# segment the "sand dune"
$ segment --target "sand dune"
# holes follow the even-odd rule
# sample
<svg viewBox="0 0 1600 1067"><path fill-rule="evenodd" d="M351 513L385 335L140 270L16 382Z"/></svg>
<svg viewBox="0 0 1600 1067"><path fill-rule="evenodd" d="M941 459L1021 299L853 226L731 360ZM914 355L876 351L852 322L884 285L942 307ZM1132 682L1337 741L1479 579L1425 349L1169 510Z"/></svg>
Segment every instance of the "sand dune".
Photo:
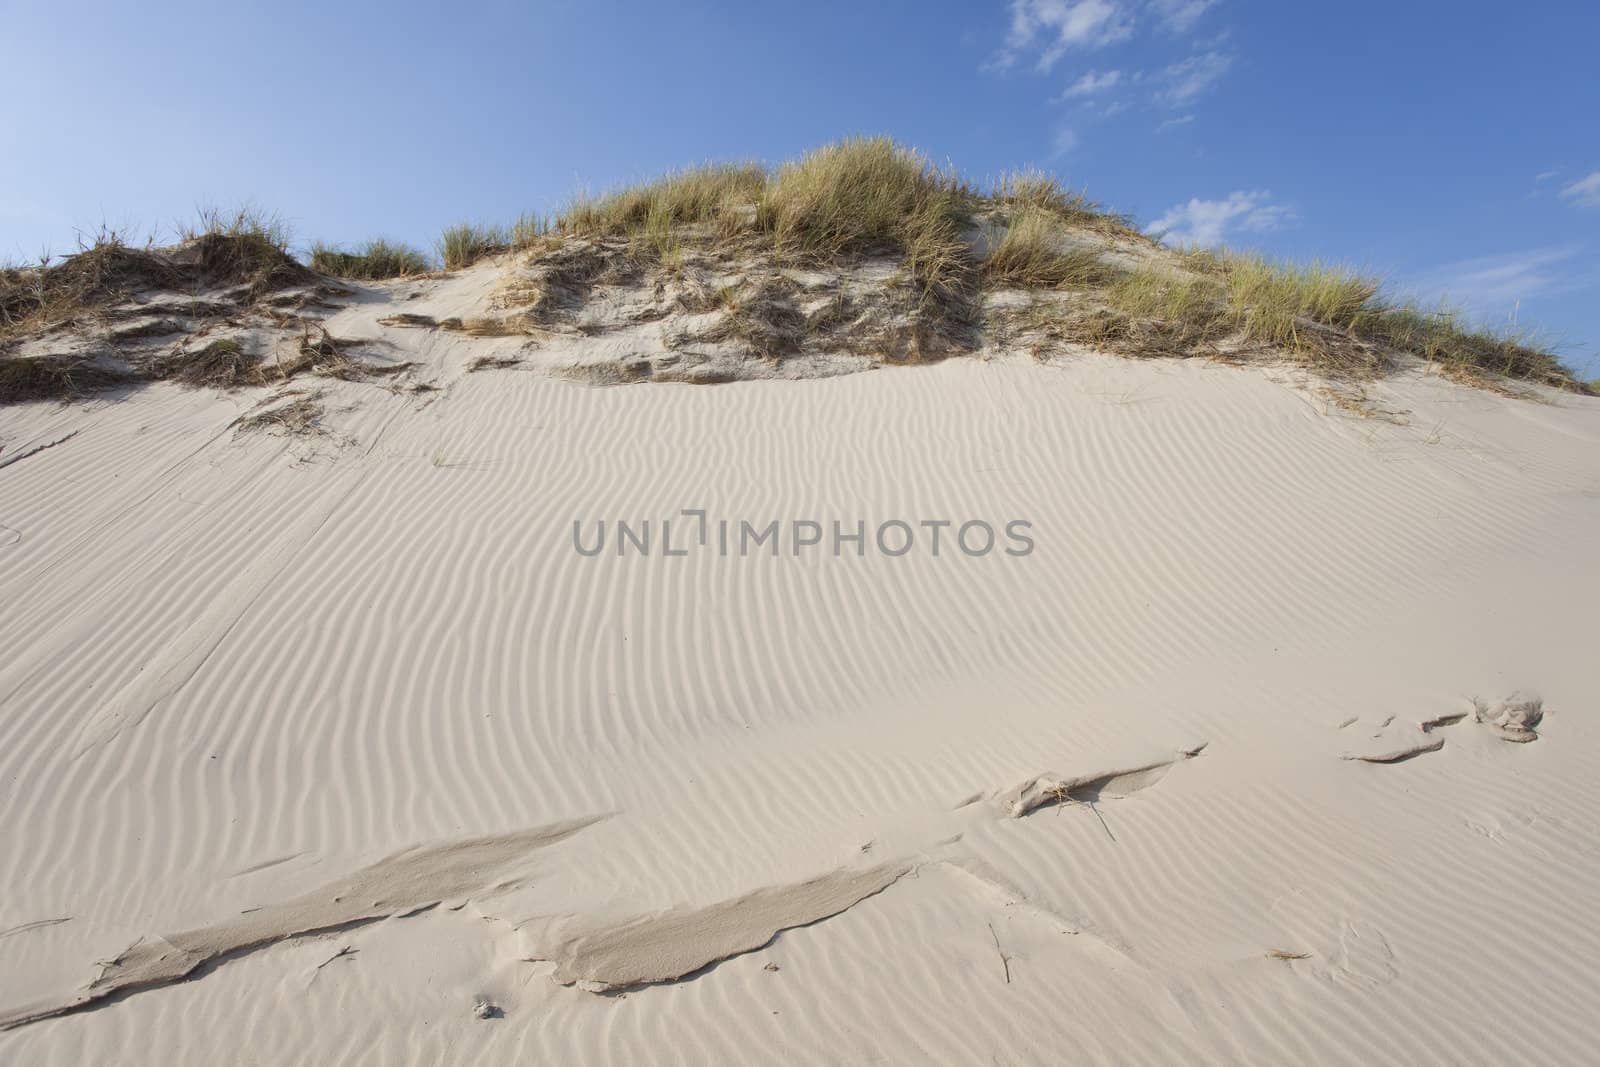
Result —
<svg viewBox="0 0 1600 1067"><path fill-rule="evenodd" d="M0 417L0 754L6 845L0 860L0 1060L17 1063L662 1061L903 1062L1582 1062L1600 1035L1590 1006L1600 942L1588 905L1600 866L1592 653L1600 594L1600 401L1551 392L1516 400L1413 371L1372 385L1377 418L1330 406L1294 374L1182 360L971 358L820 379L598 388L561 379L562 344L546 343L519 365L468 371L473 360L517 353L523 341L405 324L480 309L499 269L490 264L441 279L362 287L326 329L413 363L403 381L321 379L322 433L240 432L268 390L186 390L164 383L86 403L12 405ZM991 525L997 549L883 552L874 532L891 521ZM720 554L691 512L717 522L780 523L779 551ZM649 521L653 551L577 552L572 527ZM1029 523L1030 552L1003 552L1010 520ZM797 520L820 525L824 542L795 550ZM867 538L830 552L833 521ZM664 521L688 554L662 553Z"/></svg>

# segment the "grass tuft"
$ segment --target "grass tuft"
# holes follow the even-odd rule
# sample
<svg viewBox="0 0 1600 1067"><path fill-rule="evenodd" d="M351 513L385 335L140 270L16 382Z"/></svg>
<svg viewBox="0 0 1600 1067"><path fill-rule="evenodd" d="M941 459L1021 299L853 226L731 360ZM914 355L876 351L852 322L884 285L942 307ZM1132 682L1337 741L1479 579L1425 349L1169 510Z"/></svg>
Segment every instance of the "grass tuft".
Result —
<svg viewBox="0 0 1600 1067"><path fill-rule="evenodd" d="M756 162L711 164L688 168L648 183L616 189L597 197L579 195L557 219L560 230L580 237L629 236L687 226L715 225L724 237L748 225L767 184L766 170Z"/></svg>
<svg viewBox="0 0 1600 1067"><path fill-rule="evenodd" d="M453 270L467 267L487 256L512 249L513 234L505 228L464 222L444 229L438 242L438 252L446 270Z"/></svg>
<svg viewBox="0 0 1600 1067"><path fill-rule="evenodd" d="M376 280L410 276L428 272L432 267L425 254L411 247L379 238L367 241L357 252L348 252L319 243L313 245L311 253L311 267L320 273L349 279Z"/></svg>
<svg viewBox="0 0 1600 1067"><path fill-rule="evenodd" d="M1594 384L1581 381L1557 356L1550 345L1536 334L1511 327L1473 327L1460 310L1445 305L1428 312L1413 304L1375 307L1361 322L1358 330L1371 341L1414 356L1456 378L1477 384L1493 386L1496 379L1526 381L1580 393L1600 393Z"/></svg>
<svg viewBox="0 0 1600 1067"><path fill-rule="evenodd" d="M208 238L225 238L256 243L273 249L282 254L287 254L292 234L290 227L281 217L246 203L230 213L213 206L203 206L197 209L196 220L179 223L175 228L181 242L186 243Z"/></svg>
<svg viewBox="0 0 1600 1067"><path fill-rule="evenodd" d="M988 194L988 199L1009 209L1014 214L1025 211L1041 212L1062 222L1105 232L1118 232L1143 239L1130 217L1108 211L1082 193L1068 189L1053 174L1037 169L1026 169L1002 174Z"/></svg>
<svg viewBox="0 0 1600 1067"><path fill-rule="evenodd" d="M65 400L85 397L117 385L136 381L135 376L124 371L107 367L91 357L72 355L53 355L22 357L0 353L0 404L42 400Z"/></svg>
<svg viewBox="0 0 1600 1067"><path fill-rule="evenodd" d="M983 277L991 286L1007 288L1060 289L1101 285L1112 279L1114 272L1106 267L1096 249L1080 245L1066 246L1058 217L1047 208L1025 203L1014 210L1006 222L1004 231L983 262Z"/></svg>
<svg viewBox="0 0 1600 1067"><path fill-rule="evenodd" d="M1374 312L1372 303L1379 290L1379 282L1349 268L1314 262L1308 265L1287 264L1252 255L1227 257L1223 262L1228 281L1229 314L1249 341L1300 351L1309 343L1304 325L1308 322L1350 331Z"/></svg>
<svg viewBox="0 0 1600 1067"><path fill-rule="evenodd" d="M770 182L758 212L758 224L770 235L779 256L797 259L832 259L844 254L884 250L901 252L911 278L926 296L947 297L959 291L970 269L970 251L961 232L971 216L973 191L955 175L937 170L924 156L885 137L850 138L816 150L780 168Z"/></svg>

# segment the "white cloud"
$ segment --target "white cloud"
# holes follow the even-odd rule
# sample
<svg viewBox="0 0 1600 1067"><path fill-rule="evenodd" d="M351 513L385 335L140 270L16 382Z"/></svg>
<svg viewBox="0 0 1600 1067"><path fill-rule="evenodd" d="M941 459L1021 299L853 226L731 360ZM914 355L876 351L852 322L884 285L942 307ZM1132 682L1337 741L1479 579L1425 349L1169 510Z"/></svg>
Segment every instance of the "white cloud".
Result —
<svg viewBox="0 0 1600 1067"><path fill-rule="evenodd" d="M1573 200L1583 206L1600 206L1600 171L1596 171L1564 187L1560 191L1561 198Z"/></svg>
<svg viewBox="0 0 1600 1067"><path fill-rule="evenodd" d="M1196 117L1192 114L1187 114L1181 116L1165 120L1158 125L1156 132L1160 133L1187 125L1193 122Z"/></svg>
<svg viewBox="0 0 1600 1067"><path fill-rule="evenodd" d="M1266 191L1235 191L1223 200L1204 200L1197 198L1176 206L1150 224L1146 232L1161 234L1168 244L1214 246L1224 242L1230 231L1261 232L1276 229L1293 221L1294 215L1289 208L1271 203L1271 194Z"/></svg>
<svg viewBox="0 0 1600 1067"><path fill-rule="evenodd" d="M1122 78L1121 70L1111 70L1101 74L1092 70L1080 77L1058 96L1057 101L1089 96L1105 92L1116 86Z"/></svg>
<svg viewBox="0 0 1600 1067"><path fill-rule="evenodd" d="M1189 58L1166 68L1160 75L1166 86L1157 93L1158 99L1168 104L1177 105L1187 103L1213 87L1230 70L1233 60L1231 55L1215 51L1210 51Z"/></svg>
<svg viewBox="0 0 1600 1067"><path fill-rule="evenodd" d="M1549 170L1539 173L1534 179L1536 183L1544 183L1558 176L1560 172L1557 170Z"/></svg>
<svg viewBox="0 0 1600 1067"><path fill-rule="evenodd" d="M1593 279L1574 269L1570 262L1581 250L1574 247L1549 247L1475 258L1444 265L1414 279L1408 287L1429 304L1437 300L1463 304L1476 311L1499 314L1513 308L1517 303L1541 295L1556 295L1585 288Z"/></svg>
<svg viewBox="0 0 1600 1067"><path fill-rule="evenodd" d="M1069 128L1064 127L1057 130L1054 136L1052 158L1058 158L1069 153L1077 147L1079 139L1075 131Z"/></svg>
<svg viewBox="0 0 1600 1067"><path fill-rule="evenodd" d="M1184 33L1191 29L1201 16L1218 2L1216 0L1150 0L1150 8L1164 29L1173 33Z"/></svg>
<svg viewBox="0 0 1600 1067"><path fill-rule="evenodd" d="M1036 65L1039 70L1048 71L1068 51L1075 48L1095 48L1129 38L1133 31L1133 19L1118 0L1012 0L1010 29L1004 49L995 63L1002 68L1013 66L1021 55L1037 46L1041 49Z"/></svg>

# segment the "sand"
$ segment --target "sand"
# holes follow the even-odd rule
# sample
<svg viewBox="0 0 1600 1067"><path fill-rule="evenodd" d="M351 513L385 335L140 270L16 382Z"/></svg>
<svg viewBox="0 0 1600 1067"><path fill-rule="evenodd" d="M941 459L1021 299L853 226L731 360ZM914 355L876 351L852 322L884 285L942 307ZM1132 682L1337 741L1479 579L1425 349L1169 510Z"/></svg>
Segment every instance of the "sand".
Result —
<svg viewBox="0 0 1600 1067"><path fill-rule="evenodd" d="M812 380L595 387L546 374L552 361L467 372L469 361L519 343L383 324L397 297L376 286L328 328L392 345L435 390L327 381L321 434L240 433L232 423L267 394L155 386L92 402L0 409L0 1063L995 1062L1581 1063L1599 1041L1600 926L1591 913L1600 864L1596 635L1600 630L1600 400L1551 393L1516 400L1414 371L1372 387L1385 418L1347 413L1289 374L1187 361L968 359ZM651 554L576 551L572 528L649 519ZM719 554L716 523L777 519L780 551ZM468 271L405 308L433 316L482 279ZM997 530L993 551L968 556L948 539L974 519ZM899 519L920 539L902 556L882 551L874 532ZM833 520L868 531L862 553L829 551ZM937 557L923 536L949 519ZM1030 551L1003 531L1023 520Z"/></svg>

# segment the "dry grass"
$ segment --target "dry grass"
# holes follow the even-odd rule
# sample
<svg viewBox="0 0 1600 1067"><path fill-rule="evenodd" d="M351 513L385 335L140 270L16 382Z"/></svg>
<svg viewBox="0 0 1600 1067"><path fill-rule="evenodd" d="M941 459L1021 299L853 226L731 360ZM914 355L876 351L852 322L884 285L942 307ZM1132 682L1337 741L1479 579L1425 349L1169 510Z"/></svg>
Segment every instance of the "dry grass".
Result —
<svg viewBox="0 0 1600 1067"><path fill-rule="evenodd" d="M1151 243L1138 229L1131 218L1108 211L1082 193L1067 189L1056 176L1037 168L1003 173L988 193L986 200L1007 208L1011 214L1030 210L1040 212L1072 226L1131 237L1142 243Z"/></svg>
<svg viewBox="0 0 1600 1067"><path fill-rule="evenodd" d="M324 432L320 422L324 411L321 403L322 391L294 391L269 402L269 406L239 417L233 424L237 432L252 432L263 431L298 436L320 434Z"/></svg>
<svg viewBox="0 0 1600 1067"><path fill-rule="evenodd" d="M79 320L92 311L140 290L171 288L181 283L181 272L163 256L149 250L131 247L119 232L103 230L58 263L47 259L36 266L0 270L0 345L26 334L38 334Z"/></svg>
<svg viewBox="0 0 1600 1067"><path fill-rule="evenodd" d="M1182 271L1153 266L1123 274L1103 290L1105 306L1080 332L1121 351L1135 350L1152 354L1196 354L1238 359L1254 351L1268 358L1289 357L1331 378L1368 378L1386 369L1394 353L1415 356L1461 379L1488 386L1499 380L1528 381L1574 391L1588 390L1545 344L1527 334L1467 327L1461 315L1447 309L1427 313L1412 306L1396 306L1383 299L1377 279L1345 266L1285 264L1257 256L1193 251L1181 254Z"/></svg>
<svg viewBox="0 0 1600 1067"><path fill-rule="evenodd" d="M752 354L762 358L775 359L798 352L808 338L807 319L795 301L799 287L779 274L758 279L743 286L726 288L716 295L725 311L712 328L685 339L694 342L738 341Z"/></svg>
<svg viewBox="0 0 1600 1067"><path fill-rule="evenodd" d="M912 281L924 295L943 301L965 289L972 273L971 252L962 234L973 210L973 190L955 175L938 170L922 154L882 137L848 139L816 150L776 171L769 183L758 212L758 224L769 235L780 258L827 261L843 255L881 251L899 254Z"/></svg>
<svg viewBox="0 0 1600 1067"><path fill-rule="evenodd" d="M446 270L466 268L486 256L511 250L514 236L511 231L502 227L463 222L445 229L438 240L438 252Z"/></svg>
<svg viewBox="0 0 1600 1067"><path fill-rule="evenodd" d="M208 237L223 237L258 242L287 255L292 233L288 225L279 216L246 203L230 213L208 205L199 208L195 219L179 223L174 227L182 244Z"/></svg>
<svg viewBox="0 0 1600 1067"><path fill-rule="evenodd" d="M1313 343L1314 333L1308 334L1304 327L1308 322L1351 332L1372 310L1372 302L1379 289L1379 282L1348 267L1321 264L1297 265L1272 261L1259 256L1229 256L1223 262L1228 284L1229 314L1248 341L1298 351Z"/></svg>
<svg viewBox="0 0 1600 1067"><path fill-rule="evenodd" d="M1114 277L1114 272L1104 264L1097 249L1081 245L1066 245L1059 218L1047 208L1025 204L1013 210L1006 222L1004 230L982 263L983 280L995 288L1061 289L1104 285Z"/></svg>
<svg viewBox="0 0 1600 1067"><path fill-rule="evenodd" d="M133 247L119 231L103 230L81 243L78 251L58 261L46 260L35 266L0 270L0 402L78 396L116 384L136 382L150 376L150 370L114 366L111 360L74 354L52 354L22 358L7 354L27 338L42 338L67 328L101 328L112 343L139 337L140 327L111 328L116 318L149 314L155 304L124 306L155 291L175 294L171 305L183 319L213 319L253 307L269 294L314 281L316 276L286 253L287 231L277 221L247 210L228 216L206 211L196 223L181 229L181 243L167 248Z"/></svg>
<svg viewBox="0 0 1600 1067"><path fill-rule="evenodd" d="M1548 343L1533 333L1512 328L1472 327L1460 310L1444 306L1428 312L1411 304L1395 306L1378 305L1360 324L1360 333L1371 341L1414 356L1459 379L1482 385L1492 385L1499 379L1530 382L1579 393L1596 393L1594 385L1579 380L1571 369L1564 365Z"/></svg>
<svg viewBox="0 0 1600 1067"><path fill-rule="evenodd" d="M27 358L0 354L0 404L42 400L57 400L82 398L115 386L135 382L137 377L128 372L107 367L102 362L91 357L72 355L48 355Z"/></svg>
<svg viewBox="0 0 1600 1067"><path fill-rule="evenodd" d="M261 356L246 350L241 342L234 338L219 338L193 350L184 349L181 345L147 365L146 369L150 377L163 380L173 380L194 387L231 388L263 384L267 379Z"/></svg>
<svg viewBox="0 0 1600 1067"><path fill-rule="evenodd" d="M1158 356L1216 355L1218 344L1228 331L1221 287L1209 279L1169 271L1153 265L1120 274L1104 291L1105 305L1089 318L1084 331L1090 339L1127 354Z"/></svg>
<svg viewBox="0 0 1600 1067"><path fill-rule="evenodd" d="M494 369L510 369L521 365L522 361L519 357L487 356L479 356L469 361L465 368L468 373Z"/></svg>
<svg viewBox="0 0 1600 1067"><path fill-rule="evenodd" d="M379 238L367 241L357 252L347 252L319 243L312 247L310 266L321 273L343 278L366 280L388 279L426 273L432 268L425 253L411 247Z"/></svg>
<svg viewBox="0 0 1600 1067"><path fill-rule="evenodd" d="M540 245L554 234L554 225L551 219L545 216L536 214L524 214L518 218L509 231L510 244L515 249L522 250Z"/></svg>
<svg viewBox="0 0 1600 1067"><path fill-rule="evenodd" d="M1390 368L1398 355L1415 356L1456 377L1492 387L1509 378L1588 392L1541 339L1509 330L1476 329L1450 310L1427 311L1383 299L1376 279L1351 268L1212 251L1163 252L1124 216L1111 214L1044 171L1011 172L983 190L888 137L860 137L829 144L772 170L755 163L706 164L573 202L558 216L525 215L509 227L461 224L442 233L438 256L449 270L510 249L529 251L495 299L517 314L438 322L400 313L385 322L456 329L476 335L585 330L593 321L582 314L598 286L654 284L655 298L635 322L722 309L716 325L680 339L738 343L754 355L774 359L800 351L850 351L892 362L924 361L976 348L984 288L1034 290L1037 302L1019 313L1014 298L991 303L991 339L1018 325L1038 352L1073 342L1136 356L1203 356L1237 361L1291 359L1331 379L1356 384ZM0 357L20 339L105 315L112 345L175 322L226 317L273 292L317 278L287 255L288 233L279 220L247 208L236 213L204 212L173 249L136 248L107 230L62 262L0 269ZM129 374L224 387L279 380L305 372L366 377L381 370L344 355L341 341L307 330L292 356L270 365L228 338L147 361ZM77 394L128 377L80 355L7 362L0 369L0 397ZM315 245L310 262L323 273L356 278L399 277L429 269L426 256L406 246L375 240L354 252ZM878 281L795 282L792 267L823 268L872 257L896 260L900 270L884 282L880 261L861 266ZM198 310L184 311L170 300L131 319L129 298L154 290L180 294ZM989 229L986 250L973 244L973 222ZM299 299L293 290L258 306Z"/></svg>
<svg viewBox="0 0 1600 1067"><path fill-rule="evenodd" d="M643 233L656 233L684 226L714 226L720 235L731 235L753 219L753 209L765 192L768 174L758 163L714 163L688 168L647 183L616 189L597 197L578 196L558 218L558 228L564 232L580 236L633 236Z"/></svg>

